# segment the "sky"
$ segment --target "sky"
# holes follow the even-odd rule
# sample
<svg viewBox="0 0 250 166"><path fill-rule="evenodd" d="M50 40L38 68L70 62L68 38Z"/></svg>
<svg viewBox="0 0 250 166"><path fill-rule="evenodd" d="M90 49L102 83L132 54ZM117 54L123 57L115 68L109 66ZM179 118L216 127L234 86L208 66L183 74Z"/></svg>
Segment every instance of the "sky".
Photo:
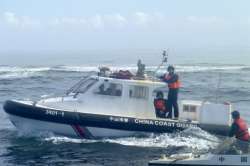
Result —
<svg viewBox="0 0 250 166"><path fill-rule="evenodd" d="M0 57L6 55L14 54L52 52L56 53L69 52L81 52L87 50L161 50L167 48L173 49L179 54L183 54L187 52L191 54L203 54L210 53L223 55L240 53L246 55L250 54L250 1L246 0L159 0L128 0L124 1L112 0L51 0L0 0Z"/></svg>

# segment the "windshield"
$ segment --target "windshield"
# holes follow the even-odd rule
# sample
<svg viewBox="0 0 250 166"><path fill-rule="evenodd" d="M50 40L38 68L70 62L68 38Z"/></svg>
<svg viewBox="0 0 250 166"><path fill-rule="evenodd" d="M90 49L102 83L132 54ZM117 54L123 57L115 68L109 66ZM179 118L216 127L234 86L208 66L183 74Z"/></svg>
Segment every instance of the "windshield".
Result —
<svg viewBox="0 0 250 166"><path fill-rule="evenodd" d="M105 81L105 82L100 85L94 92L96 94L102 95L115 96L122 96L122 84L114 83L110 83Z"/></svg>

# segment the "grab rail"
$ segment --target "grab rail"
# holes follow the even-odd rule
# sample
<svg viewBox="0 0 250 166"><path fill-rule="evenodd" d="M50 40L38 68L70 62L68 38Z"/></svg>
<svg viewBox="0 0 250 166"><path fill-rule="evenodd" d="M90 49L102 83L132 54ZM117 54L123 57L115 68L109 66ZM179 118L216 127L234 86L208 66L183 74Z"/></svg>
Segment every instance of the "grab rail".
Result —
<svg viewBox="0 0 250 166"><path fill-rule="evenodd" d="M76 89L78 89L84 81L86 81L92 74L93 76L93 72L91 72L91 73L86 76L87 77L82 78L79 82L74 85L69 89L66 91L66 96L67 96Z"/></svg>

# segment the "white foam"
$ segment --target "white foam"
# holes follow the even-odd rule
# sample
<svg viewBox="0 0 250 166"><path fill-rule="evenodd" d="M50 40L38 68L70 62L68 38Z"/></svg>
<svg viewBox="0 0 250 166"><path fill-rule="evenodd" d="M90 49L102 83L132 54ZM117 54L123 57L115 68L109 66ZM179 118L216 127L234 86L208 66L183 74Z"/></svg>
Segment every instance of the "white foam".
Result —
<svg viewBox="0 0 250 166"><path fill-rule="evenodd" d="M77 139L65 137L54 136L50 136L52 137L44 138L45 141L49 141L55 144L66 143L92 143L99 142L98 140L82 139Z"/></svg>
<svg viewBox="0 0 250 166"><path fill-rule="evenodd" d="M51 69L48 67L13 67L3 66L1 67L0 68L0 78L4 79L19 78L25 78L34 76L38 76L41 75L41 72L48 71Z"/></svg>
<svg viewBox="0 0 250 166"><path fill-rule="evenodd" d="M51 68L47 67L15 67L5 66L1 66L0 68L0 72L28 72L26 71L30 72L34 72L47 71Z"/></svg>
<svg viewBox="0 0 250 166"><path fill-rule="evenodd" d="M188 135L190 136L179 134L172 134L166 133L168 134L154 135L154 134L149 137L145 138L130 137L126 138L112 139L108 139L104 140L105 142L122 144L123 145L130 146L147 147L151 147L166 148L174 146L177 147L186 147L199 150L208 150L212 148L216 147L219 141L215 138L212 138L217 141L213 141L206 139L202 139L209 135L209 134L205 133L207 135L202 138L203 137L199 137Z"/></svg>
<svg viewBox="0 0 250 166"><path fill-rule="evenodd" d="M0 66L0 78L6 79L9 78L25 78L35 76L41 76L45 72L49 71L74 72L89 72L93 71L97 72L100 65L98 66L88 66L84 65L82 66L66 66L44 67L16 67L4 66ZM179 72L201 72L210 71L221 70L225 71L230 70L241 70L246 68L250 68L249 66L235 65L211 65L213 66L205 65L176 65L176 71ZM130 70L130 71L135 73L137 69L137 65L124 65L120 66L112 65L107 65L112 71L125 70ZM148 66L146 67L147 71L155 71L157 68L157 66ZM158 73L162 73L166 72L166 68L162 68L158 70Z"/></svg>
<svg viewBox="0 0 250 166"><path fill-rule="evenodd" d="M75 72L85 72L98 71L98 67L94 66L62 66L58 67L52 67L51 70L56 71L60 71L64 72L62 71Z"/></svg>
<svg viewBox="0 0 250 166"><path fill-rule="evenodd" d="M217 146L220 141L217 137L199 129L191 129L193 130L182 131L184 132L169 134L171 133L161 134L152 134L147 137L136 137L114 138L107 138L94 140L82 139L77 139L65 137L60 137L54 136L46 138L45 137L45 141L50 141L56 144L73 142L71 143L94 143L98 142L107 143L114 143L123 145L127 146L144 147L155 147L159 148L178 147L185 147L194 149L199 150L208 150ZM197 133L194 136L193 133Z"/></svg>
<svg viewBox="0 0 250 166"><path fill-rule="evenodd" d="M186 65L182 66L177 65L176 68L177 71L180 72L196 72L207 71L222 70L224 71L229 70L240 70L246 68L246 66L231 66L233 65L227 66L201 66L199 65L185 66Z"/></svg>
<svg viewBox="0 0 250 166"><path fill-rule="evenodd" d="M88 72L95 71L95 72L99 71L99 67L102 65L98 66L64 66L56 67L52 67L51 70L58 71L62 71L79 72ZM129 66L115 66L109 65L111 66L107 66L113 71L123 70L127 70L136 71L137 67L135 66L127 65Z"/></svg>

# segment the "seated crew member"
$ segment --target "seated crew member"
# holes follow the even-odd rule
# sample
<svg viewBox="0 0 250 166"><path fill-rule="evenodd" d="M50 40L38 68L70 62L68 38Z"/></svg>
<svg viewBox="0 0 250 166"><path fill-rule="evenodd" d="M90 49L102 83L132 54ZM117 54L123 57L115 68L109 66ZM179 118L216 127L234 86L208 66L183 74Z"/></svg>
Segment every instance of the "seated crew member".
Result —
<svg viewBox="0 0 250 166"><path fill-rule="evenodd" d="M231 137L235 136L238 139L242 141L249 141L250 137L248 130L248 127L245 121L240 117L240 113L238 111L234 111L232 112L233 124L231 126L230 133L229 131L229 136Z"/></svg>
<svg viewBox="0 0 250 166"><path fill-rule="evenodd" d="M245 142L248 142L250 139L250 137L247 124L240 116L240 113L237 111L233 111L232 113L232 117L234 121L233 122L231 126L230 133L229 131L229 136L231 137L235 136L235 137L237 140L236 146L237 146L245 153L249 152L248 151L248 143Z"/></svg>
<svg viewBox="0 0 250 166"><path fill-rule="evenodd" d="M167 102L164 98L164 96L162 92L160 91L158 91L156 95L156 98L154 100L154 105L155 109L156 117L162 118L166 118L167 108L166 106Z"/></svg>
<svg viewBox="0 0 250 166"><path fill-rule="evenodd" d="M99 88L99 92L97 93L104 95L110 95L111 91L110 93L111 88L110 90L110 85L107 80L104 80L104 82Z"/></svg>
<svg viewBox="0 0 250 166"><path fill-rule="evenodd" d="M168 72L168 74L165 74L162 80L168 84L169 91L168 92L168 106L169 113L167 118L172 118L172 108L174 108L174 115L175 119L178 119L179 115L178 100L178 94L180 86L179 76L174 72L174 67L170 65L167 70Z"/></svg>

